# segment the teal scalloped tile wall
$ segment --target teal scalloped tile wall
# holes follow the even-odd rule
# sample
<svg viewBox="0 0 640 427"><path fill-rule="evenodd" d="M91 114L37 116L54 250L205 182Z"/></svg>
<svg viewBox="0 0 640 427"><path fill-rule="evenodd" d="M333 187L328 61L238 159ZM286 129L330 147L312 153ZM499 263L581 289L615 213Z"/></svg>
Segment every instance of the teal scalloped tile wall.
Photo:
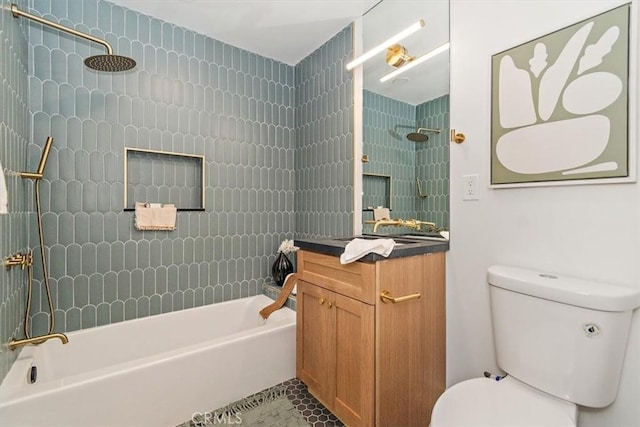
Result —
<svg viewBox="0 0 640 427"><path fill-rule="evenodd" d="M56 322L65 332L262 293L262 284L272 282L270 268L281 240L294 237L295 225L294 211L295 79L294 67L245 51L171 24L98 0L57 0L53 2L33 1L31 12L107 40L118 54L134 57L138 65L134 70L116 73L96 72L82 65L84 57L103 52L100 46L33 23L29 25L29 102L33 123L31 162L36 160L46 136L51 135L56 139L42 184L45 238L53 292L56 303ZM124 147L171 151L205 156L205 212L178 212L177 231L137 231L133 226L133 212L123 212ZM41 296L35 300L34 330L43 331L47 322L46 301ZM174 170L153 170L170 178L177 176ZM36 289L41 289L42 274L37 272Z"/></svg>
<svg viewBox="0 0 640 427"><path fill-rule="evenodd" d="M296 238L305 238L353 235L353 97L353 82L351 73L345 71L345 64L352 59L353 45L352 27L348 26L295 66L296 86L296 110L295 121L297 139L295 153L296 186L295 197Z"/></svg>
<svg viewBox="0 0 640 427"><path fill-rule="evenodd" d="M363 173L391 175L391 218L409 219L416 218L415 193L415 157L416 144L406 139L406 134L415 129L416 113L416 106L365 90L363 94L363 136L364 146L363 153L369 157L369 162L363 164ZM385 188L379 178L363 176L363 208L380 206L378 201L384 199ZM364 220L373 220L373 212L364 212ZM363 233L372 232L372 225L363 224ZM377 231L385 233L391 230L382 228Z"/></svg>
<svg viewBox="0 0 640 427"><path fill-rule="evenodd" d="M36 167L47 135L56 138L42 182L44 236L58 331L71 331L261 293L263 284L272 283L270 268L281 240L295 236L346 235L352 233L353 165L352 128L353 105L351 77L343 68L352 51L352 28L347 27L295 67L230 46L193 32L100 0L18 1L22 9L107 40L119 54L132 56L139 65L132 71L111 74L92 71L82 65L85 57L103 52L99 46L33 22L10 18L7 0L3 0L0 33L2 43L0 116L2 139L13 143L0 146L3 167L16 172ZM180 152L205 156L205 212L179 212L176 232L135 231L132 212L124 212L124 147ZM0 216L2 255L32 248L37 257L38 247L31 183L9 176L12 214ZM0 274L0 315L2 342L21 334L25 281L24 274L17 270ZM41 269L36 258L32 323L34 334L46 332L47 316ZM0 374L3 378L16 356L2 351L0 355ZM163 183L176 172L162 168ZM297 227L294 208L299 208ZM161 192L151 189L150 197Z"/></svg>
<svg viewBox="0 0 640 427"><path fill-rule="evenodd" d="M27 39L24 25L12 17L9 9L13 1L4 0L0 2L0 162L5 175L8 192L8 204L9 214L0 214L0 254L3 262L5 257L18 253L25 253L29 247L28 233L30 221L30 183L18 177L15 173L24 171L29 137L27 59ZM12 338L21 334L23 325L26 273L19 268L6 269L0 267L0 343L6 343ZM0 381L4 378L18 353L10 351L5 348L0 349ZM21 7L25 5L24 0L16 3Z"/></svg>
<svg viewBox="0 0 640 427"><path fill-rule="evenodd" d="M429 140L427 144L418 144L416 155L416 177L422 181L422 191L427 193L428 197L418 199L417 204L418 220L435 222L438 227L449 229L449 150L450 146L449 137L450 132L449 111L449 96L448 94L416 106L416 119L417 127L443 129L440 134L429 133Z"/></svg>
<svg viewBox="0 0 640 427"><path fill-rule="evenodd" d="M416 106L365 90L363 94L363 126L364 152L369 158L369 162L363 164L363 173L391 175L392 210L391 218L417 219L436 223L438 227L449 229L449 146L447 138L449 134L449 96L445 95ZM385 196L388 192L385 182L378 177L363 176L363 208L384 205ZM442 129L440 134L430 133L428 142L418 143L407 140L406 135L421 127ZM380 228L377 232L388 233L406 232L411 230L396 228ZM424 198L418 197L416 179L420 179L422 192L429 195ZM373 213L367 211L363 213L363 220L373 220ZM363 228L364 233L372 231L372 226L365 224Z"/></svg>

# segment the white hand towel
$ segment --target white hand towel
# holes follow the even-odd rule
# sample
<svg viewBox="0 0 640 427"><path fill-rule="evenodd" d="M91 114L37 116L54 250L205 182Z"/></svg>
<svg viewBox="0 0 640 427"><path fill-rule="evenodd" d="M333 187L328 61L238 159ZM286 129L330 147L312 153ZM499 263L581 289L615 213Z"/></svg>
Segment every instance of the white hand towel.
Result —
<svg viewBox="0 0 640 427"><path fill-rule="evenodd" d="M174 204L149 204L155 207L148 206L144 203L136 203L135 208L135 226L137 230L168 231L175 230L176 226L176 214L177 210Z"/></svg>
<svg viewBox="0 0 640 427"><path fill-rule="evenodd" d="M375 253L380 255L386 257L391 253L395 245L395 241L392 239L363 239L355 238L346 245L344 253L341 255L340 260L341 264L347 264L355 261L370 253Z"/></svg>
<svg viewBox="0 0 640 427"><path fill-rule="evenodd" d="M4 174L4 170L0 162L0 214L8 214L8 193Z"/></svg>

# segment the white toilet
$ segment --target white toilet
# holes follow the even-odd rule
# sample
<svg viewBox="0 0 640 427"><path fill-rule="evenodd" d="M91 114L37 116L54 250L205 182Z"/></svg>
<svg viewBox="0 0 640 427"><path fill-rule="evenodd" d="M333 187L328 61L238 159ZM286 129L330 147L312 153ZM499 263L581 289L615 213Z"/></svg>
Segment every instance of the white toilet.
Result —
<svg viewBox="0 0 640 427"><path fill-rule="evenodd" d="M640 305L640 291L629 288L552 275L514 267L492 266L488 270L493 327L498 365L509 375L499 381L482 377L461 382L446 390L437 401L432 412L431 427L489 426L493 427L538 426L576 426L578 413L577 405L599 408L609 405L616 398L633 310Z"/></svg>

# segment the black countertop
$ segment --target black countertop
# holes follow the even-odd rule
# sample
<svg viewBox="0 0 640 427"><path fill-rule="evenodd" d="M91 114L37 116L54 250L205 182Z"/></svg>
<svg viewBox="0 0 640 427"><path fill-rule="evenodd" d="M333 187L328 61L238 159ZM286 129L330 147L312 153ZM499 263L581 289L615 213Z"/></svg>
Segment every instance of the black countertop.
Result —
<svg viewBox="0 0 640 427"><path fill-rule="evenodd" d="M301 247L301 249L339 257L344 251L346 245L354 238L363 238L367 239L378 238L392 238L397 242L388 258L374 253L370 253L358 260L360 261L373 262L386 259L405 257L429 253L449 251L449 241L414 240L404 236L400 237L385 235L376 236L368 235L363 236L356 236L348 238L329 238L307 239L295 239L295 246Z"/></svg>

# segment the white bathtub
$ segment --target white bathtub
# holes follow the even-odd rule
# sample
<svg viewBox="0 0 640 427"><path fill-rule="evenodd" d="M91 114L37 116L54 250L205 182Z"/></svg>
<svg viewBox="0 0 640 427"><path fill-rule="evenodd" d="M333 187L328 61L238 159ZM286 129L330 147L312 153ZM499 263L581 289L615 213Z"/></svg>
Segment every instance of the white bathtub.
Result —
<svg viewBox="0 0 640 427"><path fill-rule="evenodd" d="M42 345L25 347L0 386L0 425L5 426L115 426L173 426L190 419L194 412L208 412L295 376L295 312L287 308L274 312L265 324L257 312L273 300L260 295L252 297L69 333L69 343L63 346L59 340L51 340ZM37 382L30 385L26 379L31 366L37 366Z"/></svg>

